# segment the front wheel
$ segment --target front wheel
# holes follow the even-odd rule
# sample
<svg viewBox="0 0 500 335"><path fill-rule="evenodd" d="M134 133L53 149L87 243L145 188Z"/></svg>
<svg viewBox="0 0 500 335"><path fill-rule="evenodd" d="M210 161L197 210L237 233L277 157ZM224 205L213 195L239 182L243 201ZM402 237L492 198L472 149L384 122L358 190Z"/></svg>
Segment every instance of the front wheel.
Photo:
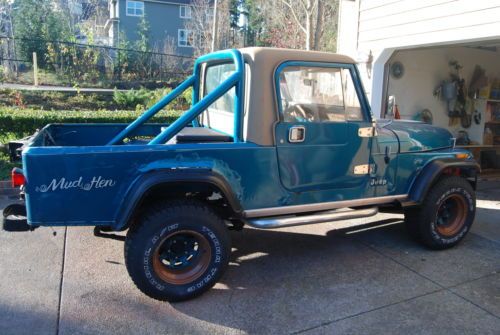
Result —
<svg viewBox="0 0 500 335"><path fill-rule="evenodd" d="M229 235L223 221L208 207L201 203L193 201L159 202L144 213L144 217L131 227L127 235L125 246L125 262L130 276L138 288L147 295L157 300L177 301L186 300L199 295L212 287L221 277L228 265L230 250L230 242Z"/></svg>
<svg viewBox="0 0 500 335"><path fill-rule="evenodd" d="M432 249L444 249L449 248L459 243L465 236L474 221L476 206L475 192L469 182L463 178L453 176L443 178L432 187L422 205L416 208L412 208L405 211L405 221L411 235Z"/></svg>

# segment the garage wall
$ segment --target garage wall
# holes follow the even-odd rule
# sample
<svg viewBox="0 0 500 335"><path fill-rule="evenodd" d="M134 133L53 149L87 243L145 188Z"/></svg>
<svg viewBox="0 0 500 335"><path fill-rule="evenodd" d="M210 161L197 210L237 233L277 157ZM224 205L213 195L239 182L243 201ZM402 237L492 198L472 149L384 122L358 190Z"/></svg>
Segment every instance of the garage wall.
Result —
<svg viewBox="0 0 500 335"><path fill-rule="evenodd" d="M448 80L451 69L448 64L450 60L457 60L463 67L461 73L468 87L476 63L484 68L489 79L500 78L500 53L464 47L447 47L443 48L433 48L397 51L388 62L400 61L403 65L405 72L402 78L396 79L389 77L388 94L395 96L402 118L411 120L416 114L424 109L428 109L432 112L434 119L434 124L443 127L449 127L449 119L446 112L446 102L433 96L433 91L444 80ZM483 112L482 125L472 125L470 129L465 129L473 140L481 143L484 126L484 120L485 100L476 100L476 107ZM462 128L459 124L449 128L456 135Z"/></svg>

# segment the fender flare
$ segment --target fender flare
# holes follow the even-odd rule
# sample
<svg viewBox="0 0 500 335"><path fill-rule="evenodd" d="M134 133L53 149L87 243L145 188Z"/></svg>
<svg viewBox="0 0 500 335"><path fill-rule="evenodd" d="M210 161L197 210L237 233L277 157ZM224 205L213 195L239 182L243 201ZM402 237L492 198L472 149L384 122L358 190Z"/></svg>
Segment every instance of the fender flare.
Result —
<svg viewBox="0 0 500 335"><path fill-rule="evenodd" d="M405 206L413 205L422 203L431 187L435 182L447 168L458 168L465 171L466 173L464 177L470 180L475 190L475 188L477 181L477 176L480 171L480 166L476 161L470 160L463 160L455 158L438 158L427 164L414 180L410 188L408 195L408 203L402 204Z"/></svg>
<svg viewBox="0 0 500 335"><path fill-rule="evenodd" d="M186 183L194 183L209 184L219 189L228 202L229 205L238 216L243 212L240 202L228 182L223 176L208 169L191 169L173 170L169 169L167 170L158 170L152 171L138 177L128 191L117 212L115 224L113 228L118 231L126 228L128 222L143 198L151 189L160 185Z"/></svg>

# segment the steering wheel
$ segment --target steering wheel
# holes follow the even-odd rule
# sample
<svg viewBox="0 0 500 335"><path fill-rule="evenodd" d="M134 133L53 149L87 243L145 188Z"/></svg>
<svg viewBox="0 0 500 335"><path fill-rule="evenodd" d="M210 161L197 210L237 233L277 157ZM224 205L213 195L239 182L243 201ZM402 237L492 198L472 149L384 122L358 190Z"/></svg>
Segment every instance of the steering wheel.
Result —
<svg viewBox="0 0 500 335"><path fill-rule="evenodd" d="M306 121L310 122L314 120L314 115L312 115L305 110L300 104L295 104L290 106L284 111L285 116L286 115L295 118L295 121Z"/></svg>

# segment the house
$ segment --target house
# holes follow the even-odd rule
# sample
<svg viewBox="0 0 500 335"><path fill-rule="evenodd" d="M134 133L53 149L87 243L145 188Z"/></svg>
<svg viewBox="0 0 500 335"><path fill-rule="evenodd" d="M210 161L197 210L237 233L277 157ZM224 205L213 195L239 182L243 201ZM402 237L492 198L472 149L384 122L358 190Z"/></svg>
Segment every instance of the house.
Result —
<svg viewBox="0 0 500 335"><path fill-rule="evenodd" d="M145 17L149 25L150 33L151 47L164 50L166 43L171 43L178 54L188 55L192 55L193 32L186 29L186 20L192 19L192 0L109 0L109 10L110 16L106 26L111 46L118 46L121 33L125 34L128 41L134 41L138 39L137 29L141 19Z"/></svg>
<svg viewBox="0 0 500 335"><path fill-rule="evenodd" d="M338 52L352 56L358 63L365 87L370 98L374 115L381 118L393 115L390 101L394 100L403 119L425 119L439 126L448 128L461 144L476 145L477 158L482 161L483 166L500 168L499 157L494 150L500 149L500 0L340 0L339 11ZM457 80L452 80L450 72L464 80L464 94L457 90ZM466 103L462 105L460 97L464 95Z"/></svg>

